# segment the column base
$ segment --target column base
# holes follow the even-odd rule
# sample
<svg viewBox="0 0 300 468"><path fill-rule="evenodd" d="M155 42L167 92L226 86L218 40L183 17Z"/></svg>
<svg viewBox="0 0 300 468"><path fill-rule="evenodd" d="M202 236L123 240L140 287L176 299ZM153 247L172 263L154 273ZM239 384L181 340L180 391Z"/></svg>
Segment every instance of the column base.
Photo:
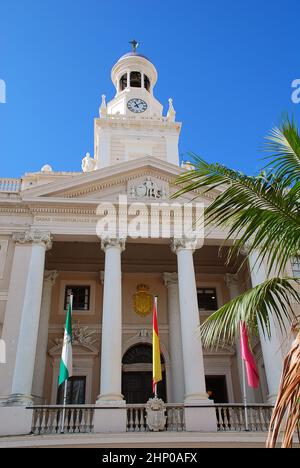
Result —
<svg viewBox="0 0 300 468"><path fill-rule="evenodd" d="M0 436L6 436L27 435L31 433L32 425L33 413L33 409L27 409L23 406L16 407L15 406L5 407L0 407Z"/></svg>
<svg viewBox="0 0 300 468"><path fill-rule="evenodd" d="M94 433L114 433L116 434L121 433L125 433L127 430L127 410L125 401L119 402L111 402L100 400L101 404L97 399L96 406L94 414Z"/></svg>
<svg viewBox="0 0 300 468"><path fill-rule="evenodd" d="M208 399L208 394L206 393L197 393L193 394L189 394L185 395L184 401L184 405L191 406L198 406L209 405L213 405L214 403L213 401Z"/></svg>
<svg viewBox="0 0 300 468"><path fill-rule="evenodd" d="M200 393L199 395L193 395L188 396L191 398L186 397L184 405L186 432L217 432L217 426L216 411L214 407L214 402L206 397L202 398ZM198 396L198 399L194 398Z"/></svg>
<svg viewBox="0 0 300 468"><path fill-rule="evenodd" d="M126 401L123 399L123 395L119 394L102 394L97 397L96 404L98 406L105 406L122 407L126 405Z"/></svg>
<svg viewBox="0 0 300 468"><path fill-rule="evenodd" d="M34 398L32 395L16 394L11 394L6 401L2 403L2 406L33 406L34 402Z"/></svg>

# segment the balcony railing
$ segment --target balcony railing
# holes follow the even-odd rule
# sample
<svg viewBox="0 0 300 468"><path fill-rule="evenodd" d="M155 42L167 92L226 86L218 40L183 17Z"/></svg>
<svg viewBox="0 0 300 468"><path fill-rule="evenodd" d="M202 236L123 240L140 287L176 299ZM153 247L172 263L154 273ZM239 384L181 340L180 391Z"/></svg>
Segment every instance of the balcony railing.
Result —
<svg viewBox="0 0 300 468"><path fill-rule="evenodd" d="M54 406L37 406L33 407L33 412L32 433L36 435L49 434L58 434L62 432L70 434L81 433L90 433L94 432L94 414L98 407L94 405L69 405L64 408L61 404ZM268 431L273 407L269 405L251 405L247 406L246 411L244 406L239 404L216 404L208 408L215 408L217 430L221 432L242 432L247 430L251 432L264 432ZM127 417L126 428L127 432L149 432L146 420L146 406L142 404L140 405L127 405ZM166 404L166 420L165 431L174 432L183 432L186 430L185 423L185 418L184 405L180 404Z"/></svg>
<svg viewBox="0 0 300 468"><path fill-rule="evenodd" d="M21 187L21 179L3 178L5 179L0 179L0 192L11 193L17 193L20 191Z"/></svg>
<svg viewBox="0 0 300 468"><path fill-rule="evenodd" d="M94 406L78 405L72 405L64 407L60 405L56 406L48 406L34 407L32 427L32 433L36 435L47 434L54 434L63 432L72 434L77 433L89 433L93 432Z"/></svg>
<svg viewBox="0 0 300 468"><path fill-rule="evenodd" d="M237 432L247 431L256 432L267 432L270 424L273 407L269 405L249 405L245 410L245 407L241 405L229 404L215 404L217 424L218 431L222 431L226 432L230 431Z"/></svg>
<svg viewBox="0 0 300 468"><path fill-rule="evenodd" d="M127 432L145 432L149 431L146 420L146 410L145 405L141 404L142 405L127 405ZM166 408L166 417L167 415L165 431L169 431L180 432L185 431L184 406L179 404L168 405L167 403Z"/></svg>

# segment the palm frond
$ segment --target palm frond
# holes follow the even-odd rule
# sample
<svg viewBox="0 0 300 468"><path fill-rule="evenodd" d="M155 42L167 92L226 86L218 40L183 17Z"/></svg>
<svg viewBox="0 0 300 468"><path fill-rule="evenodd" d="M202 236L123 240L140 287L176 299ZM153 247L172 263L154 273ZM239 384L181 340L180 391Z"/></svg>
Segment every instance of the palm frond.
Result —
<svg viewBox="0 0 300 468"><path fill-rule="evenodd" d="M272 154L266 158L271 160L266 167L268 169L272 169L272 171L279 179L285 179L287 184L291 185L300 180L300 135L294 120L286 117L279 128L277 127L273 129L267 137L266 150Z"/></svg>
<svg viewBox="0 0 300 468"><path fill-rule="evenodd" d="M281 428L285 422L285 427L282 444L282 448L291 448L293 444L293 439L295 432L298 432L298 438L300 443L299 429L300 419L300 334L299 332L285 360L277 399L271 419L269 432L266 446L269 448L275 448Z"/></svg>
<svg viewBox="0 0 300 468"><path fill-rule="evenodd" d="M277 277L268 280L249 290L227 303L214 313L201 325L200 330L204 348L213 349L220 347L225 343L234 344L236 337L239 333L240 322L244 322L249 330L257 330L259 324L266 337L271 337L270 317L271 313L276 320L281 330L286 330L286 323L291 320L293 313L290 305L292 300L300 304L300 295L296 288L296 284L294 278L281 278Z"/></svg>
<svg viewBox="0 0 300 468"><path fill-rule="evenodd" d="M194 157L196 161L196 169L184 174L177 179L176 183L184 186L173 197L177 197L192 190L200 190L202 193L213 190L221 186L225 187L205 211L205 219L206 225L210 224L219 227L230 227L228 238L234 239L234 245L230 252L230 256L236 255L245 244L250 244L250 252L258 248L261 254L260 259L262 263L266 258L270 271L275 267L278 273L282 271L290 257L295 256L300 249L300 215L299 204L297 199L298 195L288 190L285 181L282 182L271 173L264 173L257 177L251 177L217 164L209 164L201 159Z"/></svg>

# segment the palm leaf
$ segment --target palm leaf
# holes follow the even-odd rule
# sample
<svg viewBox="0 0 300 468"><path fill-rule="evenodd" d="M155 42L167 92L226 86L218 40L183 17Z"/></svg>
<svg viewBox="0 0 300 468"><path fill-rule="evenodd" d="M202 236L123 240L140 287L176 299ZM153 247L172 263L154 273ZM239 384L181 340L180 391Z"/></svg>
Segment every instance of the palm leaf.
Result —
<svg viewBox="0 0 300 468"><path fill-rule="evenodd" d="M267 158L271 161L266 165L267 169L272 168L273 173L280 179L286 179L287 184L291 185L295 183L295 181L300 180L300 138L298 129L293 119L292 120L287 117L283 121L283 122L279 128L274 128L267 137L266 150L272 154Z"/></svg>
<svg viewBox="0 0 300 468"><path fill-rule="evenodd" d="M260 259L262 263L266 259L270 270L277 268L278 273L282 271L290 257L295 256L300 249L300 213L297 195L287 189L285 181L281 181L270 173L264 173L257 177L251 177L217 164L209 164L203 160L194 156L196 164L196 169L182 175L177 179L176 184L184 186L174 195L174 198L192 190L199 190L203 193L214 190L223 185L223 190L205 211L205 224L229 228L228 238L235 240L233 248L229 252L230 257L239 252L246 244L250 243L250 252L258 248L261 254Z"/></svg>
<svg viewBox="0 0 300 468"><path fill-rule="evenodd" d="M284 366L277 399L271 419L269 433L266 446L269 448L275 448L281 428L286 420L285 429L282 444L282 448L291 448L293 444L293 438L296 431L298 432L298 438L300 442L299 432L300 416L300 334L299 332L284 362Z"/></svg>
<svg viewBox="0 0 300 468"><path fill-rule="evenodd" d="M296 302L300 303L300 293L295 289L296 284L294 278L280 278L276 277L268 280L249 290L227 303L214 313L201 325L200 329L204 348L213 349L220 347L225 343L234 344L236 338L239 332L240 323L244 322L249 330L254 331L260 326L266 336L271 337L270 322L270 314L275 317L281 330L286 330L287 321L290 322L293 314L290 304L292 300Z"/></svg>

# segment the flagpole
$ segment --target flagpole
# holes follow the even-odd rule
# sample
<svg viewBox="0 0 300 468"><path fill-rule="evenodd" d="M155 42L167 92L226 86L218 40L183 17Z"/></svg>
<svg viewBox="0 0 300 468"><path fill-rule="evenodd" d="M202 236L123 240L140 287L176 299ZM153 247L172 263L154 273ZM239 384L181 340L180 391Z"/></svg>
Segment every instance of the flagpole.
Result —
<svg viewBox="0 0 300 468"><path fill-rule="evenodd" d="M249 431L248 417L247 406L247 392L246 381L245 366L246 364L244 360L242 358L242 366L243 384L243 397L244 405L245 421L246 431Z"/></svg>
<svg viewBox="0 0 300 468"><path fill-rule="evenodd" d="M64 392L63 407L62 422L61 433L64 433L65 422L65 418L67 399L67 391L68 379L66 379L64 385ZM71 312L72 314L73 306L73 296L71 293L70 298Z"/></svg>
<svg viewBox="0 0 300 468"><path fill-rule="evenodd" d="M64 429L65 423L64 425L66 409L67 395L67 388L68 380L66 380L64 384L64 392L63 407L62 422L61 433L64 433Z"/></svg>
<svg viewBox="0 0 300 468"><path fill-rule="evenodd" d="M153 393L156 400L158 397L158 382L162 380L161 367L160 347L159 338L158 322L157 318L158 296L154 296L153 320L153 341L152 345L153 351Z"/></svg>

